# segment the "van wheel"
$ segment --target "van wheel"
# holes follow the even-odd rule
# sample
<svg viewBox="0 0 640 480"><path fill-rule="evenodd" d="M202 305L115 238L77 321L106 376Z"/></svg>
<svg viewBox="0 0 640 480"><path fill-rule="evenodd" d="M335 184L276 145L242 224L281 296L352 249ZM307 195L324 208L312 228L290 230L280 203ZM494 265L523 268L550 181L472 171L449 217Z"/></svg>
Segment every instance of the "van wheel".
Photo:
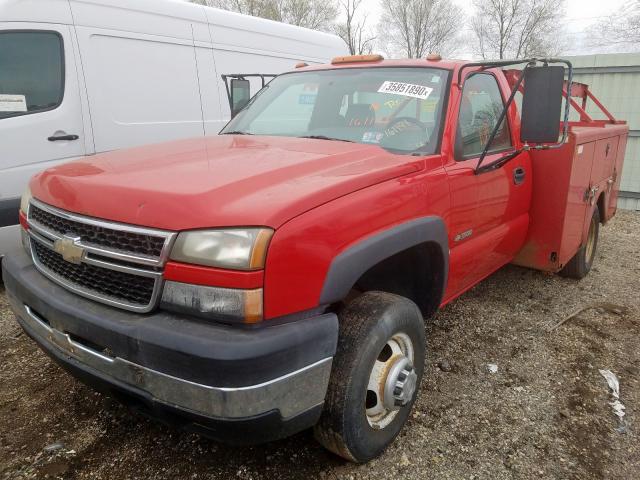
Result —
<svg viewBox="0 0 640 480"><path fill-rule="evenodd" d="M406 298L383 292L366 292L347 305L340 315L340 328L338 345L322 415L315 429L315 437L324 447L350 461L361 463L380 455L399 433L410 412L418 390L424 369L425 341L423 318L416 304Z"/></svg>
<svg viewBox="0 0 640 480"><path fill-rule="evenodd" d="M593 212L586 243L578 251L575 255L560 272L560 275L568 278L581 279L587 275L591 269L595 258L598 242L600 223L600 218L599 209L596 207Z"/></svg>

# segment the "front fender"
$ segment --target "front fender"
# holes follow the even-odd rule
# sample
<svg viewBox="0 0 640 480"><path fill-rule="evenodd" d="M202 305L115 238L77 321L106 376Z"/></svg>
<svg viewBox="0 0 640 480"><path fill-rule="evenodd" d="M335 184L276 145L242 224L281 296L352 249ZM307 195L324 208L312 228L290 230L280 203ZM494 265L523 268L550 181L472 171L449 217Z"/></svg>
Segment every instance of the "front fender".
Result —
<svg viewBox="0 0 640 480"><path fill-rule="evenodd" d="M442 249L443 257L448 259L448 249L446 229L440 217L425 211L430 202L425 187L425 178L418 176L397 178L349 194L317 207L287 222L276 230L269 247L265 266L264 289L264 305L265 319L276 318L317 308L339 300L351 287L358 276L375 262L404 248L422 242L433 241Z"/></svg>
<svg viewBox="0 0 640 480"><path fill-rule="evenodd" d="M330 304L341 300L346 297L350 290L359 278L368 270L380 262L400 252L424 243L434 243L440 247L444 261L442 293L447 282L448 264L448 240L446 227L441 217L429 216L409 221L370 236L358 242L341 253L333 260L325 279L320 299L320 304Z"/></svg>

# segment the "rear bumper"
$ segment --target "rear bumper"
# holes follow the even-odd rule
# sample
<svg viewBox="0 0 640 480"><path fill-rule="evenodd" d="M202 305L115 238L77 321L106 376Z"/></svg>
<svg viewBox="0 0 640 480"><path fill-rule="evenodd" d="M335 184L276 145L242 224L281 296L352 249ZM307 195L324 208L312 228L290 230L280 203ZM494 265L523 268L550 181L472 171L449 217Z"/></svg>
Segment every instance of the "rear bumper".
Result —
<svg viewBox="0 0 640 480"><path fill-rule="evenodd" d="M27 255L17 250L3 260L4 279L10 303L22 328L47 353L75 376L101 391L105 391L153 416L197 430L217 439L231 443L253 443L282 437L313 425L319 416L326 391L337 340L337 318L332 313L281 325L247 330L209 323L163 312L147 315L133 314L83 299L54 284L36 271Z"/></svg>

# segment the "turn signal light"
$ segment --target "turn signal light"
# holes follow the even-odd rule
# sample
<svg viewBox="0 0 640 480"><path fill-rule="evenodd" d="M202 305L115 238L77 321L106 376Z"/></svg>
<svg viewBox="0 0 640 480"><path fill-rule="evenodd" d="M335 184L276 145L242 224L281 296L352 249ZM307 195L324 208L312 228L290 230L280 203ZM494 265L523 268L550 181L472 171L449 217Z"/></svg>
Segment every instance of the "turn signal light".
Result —
<svg viewBox="0 0 640 480"><path fill-rule="evenodd" d="M21 210L19 212L19 222L23 229L25 230L29 230L29 226L27 218L25 213Z"/></svg>
<svg viewBox="0 0 640 480"><path fill-rule="evenodd" d="M331 62L333 64L355 63L364 62L375 62L384 60L384 56L377 54L372 54L370 55L354 55L334 57Z"/></svg>
<svg viewBox="0 0 640 480"><path fill-rule="evenodd" d="M164 285L161 303L162 308L180 313L184 313L203 318L224 323L233 324L243 323L248 324L254 324L263 320L263 289L234 289L219 287L202 286L171 281L166 281Z"/></svg>

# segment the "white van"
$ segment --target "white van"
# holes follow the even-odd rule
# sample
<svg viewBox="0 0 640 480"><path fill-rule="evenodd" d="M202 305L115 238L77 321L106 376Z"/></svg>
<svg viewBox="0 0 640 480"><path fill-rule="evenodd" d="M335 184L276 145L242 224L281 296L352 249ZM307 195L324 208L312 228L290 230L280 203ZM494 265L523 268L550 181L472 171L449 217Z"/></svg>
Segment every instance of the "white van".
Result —
<svg viewBox="0 0 640 480"><path fill-rule="evenodd" d="M302 28L180 1L164 0L0 0L0 258L18 239L18 200L32 175L55 164L81 156L127 147L187 137L216 134L230 118L230 101L224 75L258 73L277 74L293 68L296 63L326 63L330 58L347 53L344 42L335 36ZM253 94L262 86L262 78L248 77Z"/></svg>

